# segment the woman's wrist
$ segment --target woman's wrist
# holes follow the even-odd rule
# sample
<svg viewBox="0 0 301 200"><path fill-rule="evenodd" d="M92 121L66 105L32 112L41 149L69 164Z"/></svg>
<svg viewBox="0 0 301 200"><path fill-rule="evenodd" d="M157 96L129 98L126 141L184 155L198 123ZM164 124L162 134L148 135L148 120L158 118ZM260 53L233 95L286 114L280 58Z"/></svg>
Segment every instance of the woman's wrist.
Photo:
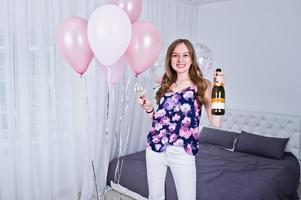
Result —
<svg viewBox="0 0 301 200"><path fill-rule="evenodd" d="M154 112L154 108L150 109L152 110L146 110L146 113L150 114L150 113Z"/></svg>

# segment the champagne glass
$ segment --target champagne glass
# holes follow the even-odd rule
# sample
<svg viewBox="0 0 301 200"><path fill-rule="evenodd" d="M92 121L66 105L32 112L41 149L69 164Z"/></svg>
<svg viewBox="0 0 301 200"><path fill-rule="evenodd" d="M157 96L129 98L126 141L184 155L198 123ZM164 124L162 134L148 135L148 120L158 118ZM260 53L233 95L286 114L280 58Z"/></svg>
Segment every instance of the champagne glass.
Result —
<svg viewBox="0 0 301 200"><path fill-rule="evenodd" d="M143 86L136 85L138 86L135 86L134 90L136 94L137 97L143 97L145 95L146 91L143 87Z"/></svg>

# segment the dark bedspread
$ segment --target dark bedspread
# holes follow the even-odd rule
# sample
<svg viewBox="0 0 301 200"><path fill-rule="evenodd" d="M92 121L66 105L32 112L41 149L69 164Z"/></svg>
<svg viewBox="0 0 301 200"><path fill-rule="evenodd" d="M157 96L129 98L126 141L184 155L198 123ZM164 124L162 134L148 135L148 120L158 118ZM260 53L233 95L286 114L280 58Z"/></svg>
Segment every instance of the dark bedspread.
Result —
<svg viewBox="0 0 301 200"><path fill-rule="evenodd" d="M280 160L266 158L250 154L228 151L212 145L204 144L200 146L198 155L196 157L197 179L197 199L202 200L291 200L298 199L297 192L300 174L300 168L297 159L290 153L285 153L284 158ZM142 151L122 157L118 160L123 160L123 165L119 184L145 197L149 196L148 195L145 156L145 151ZM172 176L168 169L166 183L166 200L177 200L175 187ZM117 161L115 158L110 164L108 174L107 183L109 186L110 180L114 181L114 175Z"/></svg>

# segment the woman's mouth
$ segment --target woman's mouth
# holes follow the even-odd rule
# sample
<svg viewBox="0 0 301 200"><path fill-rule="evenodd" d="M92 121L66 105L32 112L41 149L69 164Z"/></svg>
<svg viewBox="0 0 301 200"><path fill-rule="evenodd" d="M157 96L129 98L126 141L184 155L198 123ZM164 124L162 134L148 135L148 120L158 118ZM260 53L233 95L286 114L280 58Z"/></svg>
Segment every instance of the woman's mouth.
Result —
<svg viewBox="0 0 301 200"><path fill-rule="evenodd" d="M184 68L185 66L185 64L177 64L177 66L176 64L177 68Z"/></svg>

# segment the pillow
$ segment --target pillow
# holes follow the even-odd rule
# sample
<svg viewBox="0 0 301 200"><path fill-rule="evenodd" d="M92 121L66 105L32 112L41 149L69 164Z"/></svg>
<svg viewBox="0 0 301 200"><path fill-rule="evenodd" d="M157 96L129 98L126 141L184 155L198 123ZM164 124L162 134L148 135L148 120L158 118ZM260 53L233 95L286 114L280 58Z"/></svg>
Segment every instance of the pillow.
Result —
<svg viewBox="0 0 301 200"><path fill-rule="evenodd" d="M235 151L236 151L255 154L261 156L272 158L281 159L283 156L284 150L289 138L284 138L268 137L250 133L243 131L239 134L239 136L235 146Z"/></svg>
<svg viewBox="0 0 301 200"><path fill-rule="evenodd" d="M211 128L207 127L203 127L200 133L199 143L202 144L211 144L219 146L225 148L232 149L235 140L238 136L238 133L236 132L227 131L219 129Z"/></svg>

